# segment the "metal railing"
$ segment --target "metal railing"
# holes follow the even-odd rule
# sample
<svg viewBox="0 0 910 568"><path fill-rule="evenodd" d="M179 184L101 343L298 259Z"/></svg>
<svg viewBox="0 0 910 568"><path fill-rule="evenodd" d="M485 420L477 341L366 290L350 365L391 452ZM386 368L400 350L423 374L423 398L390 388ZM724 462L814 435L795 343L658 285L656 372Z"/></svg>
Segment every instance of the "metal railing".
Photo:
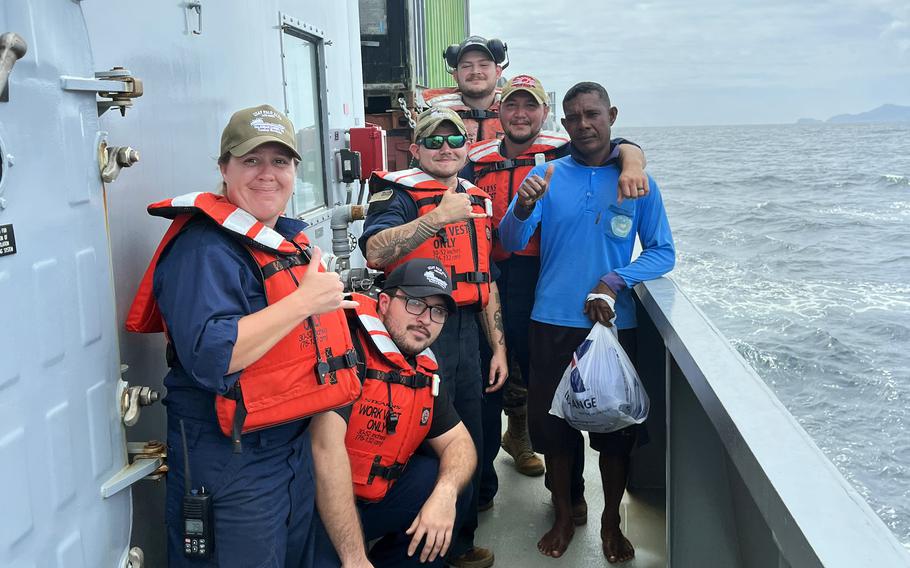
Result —
<svg viewBox="0 0 910 568"><path fill-rule="evenodd" d="M664 278L639 284L639 356L642 377L652 397L652 447L646 446L632 472L632 487L660 484L653 472L666 472L667 504L667 558L669 566L694 567L732 566L761 567L861 566L878 567L910 566L910 555L872 509L826 457L756 373L671 279Z"/></svg>

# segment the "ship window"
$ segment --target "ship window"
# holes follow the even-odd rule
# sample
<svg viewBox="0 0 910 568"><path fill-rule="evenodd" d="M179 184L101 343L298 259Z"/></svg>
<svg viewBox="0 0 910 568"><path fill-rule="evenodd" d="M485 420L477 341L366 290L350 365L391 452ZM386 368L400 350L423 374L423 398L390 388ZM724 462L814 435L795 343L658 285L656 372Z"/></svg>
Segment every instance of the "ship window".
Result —
<svg viewBox="0 0 910 568"><path fill-rule="evenodd" d="M323 131L324 117L321 104L323 81L320 71L321 40L293 27L284 25L282 36L282 42L285 88L285 98L287 114L295 126L298 149L302 159L297 169L297 177L294 194L291 202L293 215L298 217L326 205L326 168Z"/></svg>

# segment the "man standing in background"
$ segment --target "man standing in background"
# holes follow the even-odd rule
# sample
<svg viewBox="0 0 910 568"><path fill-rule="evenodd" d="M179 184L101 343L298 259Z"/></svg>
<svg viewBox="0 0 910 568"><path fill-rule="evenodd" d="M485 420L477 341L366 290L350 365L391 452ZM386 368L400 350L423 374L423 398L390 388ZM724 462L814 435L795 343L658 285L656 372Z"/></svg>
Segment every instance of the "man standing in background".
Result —
<svg viewBox="0 0 910 568"><path fill-rule="evenodd" d="M536 166L522 184L500 224L500 235L505 250L523 250L539 226L541 268L529 330L530 370L528 385L529 432L534 449L544 453L555 510L554 526L538 541L539 552L550 557L562 557L574 534L572 507L583 499L583 436L566 422L548 413L557 385L576 348L584 341L594 321L609 326L614 314L603 295L615 299L616 319L620 342L634 363L636 357L635 308L630 288L641 281L656 278L670 271L675 263L675 249L659 189L652 180L648 194L643 186L635 189L636 199L621 199L616 190L620 174L617 149L609 137L618 112L602 85L585 81L570 88L563 100L565 118L561 121L571 138L570 155L547 165ZM598 451L605 506L601 520L602 551L609 562L624 562L634 557L634 548L620 530L619 507L626 485L631 449L647 435L643 427L633 426L609 434L589 433L591 448ZM641 256L631 261L636 233L642 242Z"/></svg>
<svg viewBox="0 0 910 568"><path fill-rule="evenodd" d="M440 108L444 107L455 111L464 122L469 143L492 138L502 138L503 132L499 117L499 91L495 88L504 68L508 66L507 45L496 38L488 40L479 36L470 36L459 44L449 46L443 55L458 88L425 89L422 94L426 106Z"/></svg>

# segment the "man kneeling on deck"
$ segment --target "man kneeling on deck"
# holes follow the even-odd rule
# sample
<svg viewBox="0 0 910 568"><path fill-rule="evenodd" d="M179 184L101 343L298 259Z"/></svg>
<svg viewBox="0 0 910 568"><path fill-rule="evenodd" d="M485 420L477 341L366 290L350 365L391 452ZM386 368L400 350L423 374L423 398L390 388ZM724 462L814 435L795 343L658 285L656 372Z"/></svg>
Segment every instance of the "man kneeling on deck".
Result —
<svg viewBox="0 0 910 568"><path fill-rule="evenodd" d="M471 501L469 483L478 462L472 440L456 412L447 389L441 389L435 357L428 347L436 340L449 314L456 309L449 278L442 266L430 259L416 259L399 266L389 276L377 300L355 293L359 307L349 312L349 323L360 363L358 367L364 394L353 406L336 411L331 427L346 430L345 442L350 460L354 490L366 542L379 539L367 555L375 567L419 565L441 566L451 541L457 506L462 509ZM340 561L321 523L317 529L315 567L340 566ZM413 453L424 440L439 459Z"/></svg>

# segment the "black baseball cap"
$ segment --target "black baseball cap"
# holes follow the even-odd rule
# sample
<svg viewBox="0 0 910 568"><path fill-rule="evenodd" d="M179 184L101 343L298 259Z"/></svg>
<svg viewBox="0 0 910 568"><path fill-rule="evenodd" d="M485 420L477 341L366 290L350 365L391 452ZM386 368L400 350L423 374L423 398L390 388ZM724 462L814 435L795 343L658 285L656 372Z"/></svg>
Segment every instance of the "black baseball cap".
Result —
<svg viewBox="0 0 910 568"><path fill-rule="evenodd" d="M496 58L488 46L488 40L480 36L469 36L460 43L455 60L457 63L464 54L470 51L480 51L484 53L492 60L496 63Z"/></svg>
<svg viewBox="0 0 910 568"><path fill-rule="evenodd" d="M437 261L428 259L414 259L403 264L393 270L386 279L382 288L383 292L393 289L399 289L407 295L414 298L425 298L430 296L439 295L443 297L450 312L454 312L457 306L452 296L452 288L451 281L445 269Z"/></svg>

